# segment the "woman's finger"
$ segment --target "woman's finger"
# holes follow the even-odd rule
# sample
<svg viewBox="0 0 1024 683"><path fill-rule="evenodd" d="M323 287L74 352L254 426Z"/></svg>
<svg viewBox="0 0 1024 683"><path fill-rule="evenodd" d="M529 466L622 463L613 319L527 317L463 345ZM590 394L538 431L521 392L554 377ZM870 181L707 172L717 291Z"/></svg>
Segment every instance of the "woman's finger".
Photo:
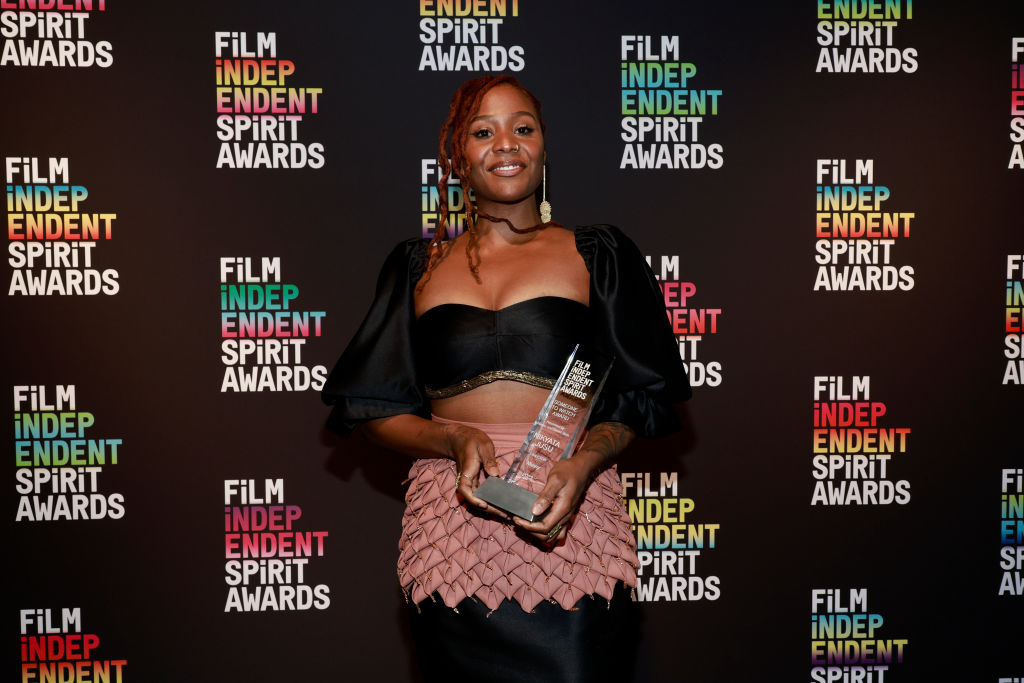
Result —
<svg viewBox="0 0 1024 683"><path fill-rule="evenodd" d="M466 469L456 474L458 479L457 492L470 504L481 509L488 509L487 503L475 495L476 483L479 473L479 460L475 458L468 459L472 464L466 466Z"/></svg>
<svg viewBox="0 0 1024 683"><path fill-rule="evenodd" d="M549 503L545 498L543 502L545 513L541 519L531 522L519 518L515 519L516 524L527 531L545 536L553 529L558 522L566 519L573 513L572 495L568 488L563 481L558 489L553 493ZM549 490L547 485L545 491ZM542 502L539 497L538 502Z"/></svg>
<svg viewBox="0 0 1024 683"><path fill-rule="evenodd" d="M572 524L573 518L571 517L558 523L543 539L546 544L553 546L559 544L566 538L570 525Z"/></svg>
<svg viewBox="0 0 1024 683"><path fill-rule="evenodd" d="M493 458L493 444L488 436L479 430L461 426L451 432L451 448L456 464L456 492L468 503L481 509L488 509L486 502L476 496L475 492L484 458L489 456Z"/></svg>
<svg viewBox="0 0 1024 683"><path fill-rule="evenodd" d="M478 445L478 451L484 471L490 476L500 476L500 471L499 462L496 456L493 443L489 438Z"/></svg>
<svg viewBox="0 0 1024 683"><path fill-rule="evenodd" d="M551 473L545 485L539 494L537 499L533 505L531 511L535 517L544 516L550 517L550 514L545 514L549 509L553 502L564 488L567 482L564 478L554 473Z"/></svg>

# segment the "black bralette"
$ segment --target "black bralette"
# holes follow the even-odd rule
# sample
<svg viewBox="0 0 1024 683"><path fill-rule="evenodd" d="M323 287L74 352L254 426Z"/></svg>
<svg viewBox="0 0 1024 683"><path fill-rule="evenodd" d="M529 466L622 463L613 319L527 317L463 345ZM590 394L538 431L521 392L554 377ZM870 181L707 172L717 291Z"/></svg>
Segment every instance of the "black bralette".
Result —
<svg viewBox="0 0 1024 683"><path fill-rule="evenodd" d="M428 398L447 398L492 381L504 379L517 381L550 389L562 370L569 354L577 343L588 343L593 337L592 321L589 308L580 302L565 297L543 296L525 300L497 310L456 303L441 304L425 311L413 324L413 348L417 372L425 386Z"/></svg>

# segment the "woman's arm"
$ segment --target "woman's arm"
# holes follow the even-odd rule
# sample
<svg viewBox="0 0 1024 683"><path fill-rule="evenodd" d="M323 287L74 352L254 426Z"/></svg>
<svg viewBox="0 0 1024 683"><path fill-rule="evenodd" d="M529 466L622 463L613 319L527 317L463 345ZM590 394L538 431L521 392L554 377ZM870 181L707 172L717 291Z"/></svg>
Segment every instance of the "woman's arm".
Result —
<svg viewBox="0 0 1024 683"><path fill-rule="evenodd" d="M616 422L602 422L591 428L584 443L574 455L555 464L549 473L547 481L532 509L534 515L546 513L543 519L535 522L529 522L515 517L515 523L525 530L531 532L540 542L559 543L567 533L567 528L577 510L588 485L611 459L623 451L635 437L635 431L626 424Z"/></svg>
<svg viewBox="0 0 1024 683"><path fill-rule="evenodd" d="M372 442L382 447L415 457L446 458L455 460L458 474L457 491L470 503L482 509L488 509L486 502L474 495L481 467L489 476L497 476L500 472L491 439L483 431L463 425L437 422L409 414L401 414L367 421L359 429Z"/></svg>
<svg viewBox="0 0 1024 683"><path fill-rule="evenodd" d="M582 456L590 462L591 477L596 476L606 463L623 451L632 441L635 437L635 431L624 423L616 422L603 422L592 427L588 432L587 438L582 446L573 458Z"/></svg>

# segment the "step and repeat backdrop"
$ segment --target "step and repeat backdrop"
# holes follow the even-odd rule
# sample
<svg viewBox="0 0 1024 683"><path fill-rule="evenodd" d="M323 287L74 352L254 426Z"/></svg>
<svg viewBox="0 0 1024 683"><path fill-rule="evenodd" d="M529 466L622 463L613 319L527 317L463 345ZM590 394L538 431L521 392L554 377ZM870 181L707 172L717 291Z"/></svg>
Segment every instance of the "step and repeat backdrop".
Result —
<svg viewBox="0 0 1024 683"><path fill-rule="evenodd" d="M485 72L512 72L542 100L548 127L548 192L556 219L568 225L615 223L637 242L663 286L665 305L694 388L680 435L637 444L618 461L640 551L644 632L638 680L890 683L926 681L1024 682L1024 419L1024 4L843 0L761 3L473 0L337 3L249 1L179 4L83 0L0 0L1 169L7 244L3 304L7 427L5 679L27 682L417 680L395 566L408 459L328 432L318 389L367 310L382 259L398 240L433 234L438 222L436 135L457 84ZM461 208L463 189L453 186L448 200Z"/></svg>

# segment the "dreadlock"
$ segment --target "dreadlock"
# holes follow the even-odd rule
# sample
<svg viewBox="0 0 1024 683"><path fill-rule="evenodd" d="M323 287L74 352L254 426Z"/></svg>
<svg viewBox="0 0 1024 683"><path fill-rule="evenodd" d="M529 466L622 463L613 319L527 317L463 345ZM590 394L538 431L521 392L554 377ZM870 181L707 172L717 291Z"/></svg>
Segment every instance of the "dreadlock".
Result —
<svg viewBox="0 0 1024 683"><path fill-rule="evenodd" d="M535 108L542 134L545 130L540 101L511 75L486 75L467 81L460 86L451 99L448 115L440 129L438 158L441 174L437 184L439 192L439 219L432 242L425 277L420 280L419 288L425 284L432 270L449 251L456 236L454 228L449 232L448 183L453 174L461 180L464 198L466 228L470 234L466 246L467 262L475 280L480 283L478 269L480 264L476 225L480 213L469 195L468 179L470 174L470 165L465 155L465 145L469 123L478 112L484 95L494 87L504 84L512 85L525 94ZM504 219L491 219L501 221L512 224Z"/></svg>

